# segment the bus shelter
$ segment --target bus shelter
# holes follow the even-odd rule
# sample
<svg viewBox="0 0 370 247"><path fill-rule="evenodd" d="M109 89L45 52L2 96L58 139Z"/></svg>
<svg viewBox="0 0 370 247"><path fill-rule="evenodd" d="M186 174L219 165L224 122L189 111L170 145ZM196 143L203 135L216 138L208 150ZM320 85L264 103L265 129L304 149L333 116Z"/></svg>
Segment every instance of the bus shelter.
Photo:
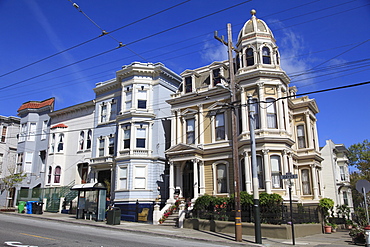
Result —
<svg viewBox="0 0 370 247"><path fill-rule="evenodd" d="M70 190L78 190L78 200L76 214L76 219L86 219L98 221L102 221L105 219L106 205L106 187L101 183L85 183L87 184L74 185Z"/></svg>

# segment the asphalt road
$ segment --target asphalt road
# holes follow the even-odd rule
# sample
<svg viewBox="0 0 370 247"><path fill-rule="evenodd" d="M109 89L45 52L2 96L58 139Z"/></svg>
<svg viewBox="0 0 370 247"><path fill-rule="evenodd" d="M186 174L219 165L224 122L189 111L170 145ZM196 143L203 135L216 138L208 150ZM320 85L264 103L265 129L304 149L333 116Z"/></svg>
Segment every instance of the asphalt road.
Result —
<svg viewBox="0 0 370 247"><path fill-rule="evenodd" d="M0 246L21 246L25 247L59 246L99 247L120 246L173 246L200 246L204 247L211 246L226 246L226 244L218 245L214 243L209 243L202 241L195 241L183 239L174 239L166 237L132 233L123 231L73 224L23 217L1 214L0 217Z"/></svg>

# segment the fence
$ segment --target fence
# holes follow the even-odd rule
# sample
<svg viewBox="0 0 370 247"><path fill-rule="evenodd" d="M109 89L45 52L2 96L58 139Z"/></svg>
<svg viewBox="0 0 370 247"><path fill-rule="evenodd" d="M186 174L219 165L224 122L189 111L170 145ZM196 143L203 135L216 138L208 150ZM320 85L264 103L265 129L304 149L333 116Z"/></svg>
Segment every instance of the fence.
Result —
<svg viewBox="0 0 370 247"><path fill-rule="evenodd" d="M187 215L188 218L196 218L203 219L212 220L235 221L235 214L234 205L224 204L226 205L214 205L210 204L206 210L194 210ZM290 209L289 205L285 204L281 204L279 205L274 205L260 206L260 217L262 223L275 224L286 224L290 222ZM292 213L293 217L293 221L295 224L310 223L319 223L319 212L317 206L308 206L300 204L293 204L293 208ZM242 222L254 222L253 211L253 205L242 205L241 214Z"/></svg>

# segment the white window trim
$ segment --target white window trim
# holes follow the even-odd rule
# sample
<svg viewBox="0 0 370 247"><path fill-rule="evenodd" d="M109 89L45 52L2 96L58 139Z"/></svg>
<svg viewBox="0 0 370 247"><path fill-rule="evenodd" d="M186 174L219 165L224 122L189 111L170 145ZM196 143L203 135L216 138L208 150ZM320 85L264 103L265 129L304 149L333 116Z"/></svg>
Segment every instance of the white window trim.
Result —
<svg viewBox="0 0 370 247"><path fill-rule="evenodd" d="M212 142L220 142L227 141L229 139L228 134L228 125L227 116L228 118L226 111L221 111L223 112L218 112L212 115L211 118L212 136ZM224 117L225 139L217 140L216 137L217 136L216 129L216 115L219 114L224 114Z"/></svg>
<svg viewBox="0 0 370 247"><path fill-rule="evenodd" d="M135 124L134 129L135 130L134 133L131 131L131 138L135 139L134 140L134 149L146 150L149 149L149 124L147 123L143 123L145 124ZM145 146L144 148L140 147L137 147L137 130L140 129L145 129ZM132 145L132 142L131 143Z"/></svg>
<svg viewBox="0 0 370 247"><path fill-rule="evenodd" d="M119 171L118 177L119 177L118 181L119 185L116 187L119 188L119 190L125 190L123 191L129 190L129 184L128 186L129 176L129 169L128 165L122 165L124 166L119 166L119 170L118 173ZM122 168L126 169L126 188L124 188L121 186L122 182L123 178L124 179L121 175L121 169L124 169Z"/></svg>
<svg viewBox="0 0 370 247"><path fill-rule="evenodd" d="M212 164L213 176L213 181L214 185L213 190L213 195L228 195L230 191L229 180L229 162L228 162L225 160L221 160ZM226 172L227 172L226 176L227 184L227 192L225 193L218 193L217 186L218 186L217 175L217 165L220 165L218 164L222 164L226 165Z"/></svg>
<svg viewBox="0 0 370 247"><path fill-rule="evenodd" d="M48 120L44 120L42 123L42 128L41 133L42 131L41 136L41 140L45 140L47 135L47 132Z"/></svg>
<svg viewBox="0 0 370 247"><path fill-rule="evenodd" d="M134 166L133 175L133 189L136 190L145 190L147 189L148 179L148 169L147 165L136 165ZM136 188L136 179L139 178L144 178L145 180L145 184L144 188ZM143 177L137 177L136 175L137 171L137 167L144 167L145 171L145 176Z"/></svg>

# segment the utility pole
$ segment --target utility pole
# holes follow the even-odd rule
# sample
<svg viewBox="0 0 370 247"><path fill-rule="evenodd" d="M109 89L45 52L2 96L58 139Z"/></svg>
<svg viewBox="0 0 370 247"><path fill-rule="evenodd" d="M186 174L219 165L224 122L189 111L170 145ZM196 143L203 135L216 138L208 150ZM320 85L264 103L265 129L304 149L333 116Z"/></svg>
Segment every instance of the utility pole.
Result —
<svg viewBox="0 0 370 247"><path fill-rule="evenodd" d="M255 242L258 244L262 244L261 229L260 211L259 202L259 185L257 169L256 149L255 134L255 124L254 111L251 106L253 104L252 97L251 95L248 95L248 106L249 118L250 140L251 151L252 173L253 196L253 200L254 208L253 206L255 225Z"/></svg>
<svg viewBox="0 0 370 247"><path fill-rule="evenodd" d="M228 46L228 55L229 65L230 83L231 103L232 117L231 115L232 133L232 156L234 172L234 183L235 215L235 241L240 242L242 241L242 229L241 216L240 193L239 168L238 155L238 145L237 136L236 119L237 121L236 114L236 109L235 105L236 101L236 92L234 72L233 56L232 52L234 48L232 44L232 36L231 25L230 23L227 24L228 40L229 41L225 42L223 37L219 38L216 30L214 37L218 40L224 44Z"/></svg>

